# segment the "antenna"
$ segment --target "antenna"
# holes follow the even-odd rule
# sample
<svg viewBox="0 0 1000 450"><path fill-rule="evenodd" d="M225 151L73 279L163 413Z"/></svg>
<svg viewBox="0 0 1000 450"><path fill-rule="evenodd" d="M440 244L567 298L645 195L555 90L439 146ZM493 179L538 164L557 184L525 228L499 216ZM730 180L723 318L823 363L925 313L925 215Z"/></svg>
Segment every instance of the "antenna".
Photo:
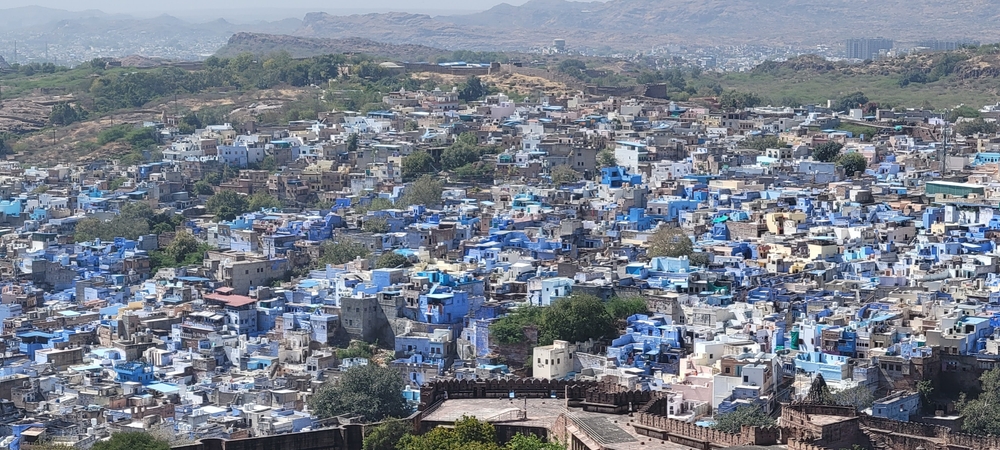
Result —
<svg viewBox="0 0 1000 450"><path fill-rule="evenodd" d="M16 65L17 61L17 42L15 39L14 44L14 51L13 56L14 62Z"/></svg>

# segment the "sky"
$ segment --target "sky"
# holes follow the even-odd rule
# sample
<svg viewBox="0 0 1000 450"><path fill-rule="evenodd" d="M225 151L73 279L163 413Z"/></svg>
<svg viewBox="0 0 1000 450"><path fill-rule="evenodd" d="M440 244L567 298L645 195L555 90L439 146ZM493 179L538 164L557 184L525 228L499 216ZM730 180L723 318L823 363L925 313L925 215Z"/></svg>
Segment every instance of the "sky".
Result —
<svg viewBox="0 0 1000 450"><path fill-rule="evenodd" d="M278 2L271 0L172 0L168 2L137 2L133 0L1 0L0 9L34 5L52 8L76 11L90 9L97 9L110 13L122 13L136 15L145 15L176 12L186 16L197 11L203 11L217 17L221 11L237 15L255 10L254 16L265 11L276 20L289 17L301 17L305 12L322 11L338 14L348 14L374 12L399 11L418 13L441 14L481 11L504 2L504 0L370 0L363 2L350 2L342 0L282 0ZM506 0L506 3L517 5L524 3L528 0Z"/></svg>

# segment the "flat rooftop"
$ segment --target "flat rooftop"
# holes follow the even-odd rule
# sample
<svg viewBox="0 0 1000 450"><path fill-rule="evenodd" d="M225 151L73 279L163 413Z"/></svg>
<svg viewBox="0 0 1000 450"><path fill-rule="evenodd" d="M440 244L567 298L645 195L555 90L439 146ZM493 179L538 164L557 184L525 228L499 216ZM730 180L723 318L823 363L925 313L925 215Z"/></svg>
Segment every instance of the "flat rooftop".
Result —
<svg viewBox="0 0 1000 450"><path fill-rule="evenodd" d="M449 399L422 420L436 422L453 422L465 416L471 416L481 420L502 424L550 428L559 416L565 414L569 420L595 442L610 450L647 450L651 448L679 450L690 450L690 447L640 435L635 430L630 423L635 419L624 415L605 414L586 412L581 409L568 409L564 399L548 398L544 399L501 398L497 399ZM524 408L527 412L527 420L509 420L509 413ZM495 420L490 420L496 417L503 417Z"/></svg>

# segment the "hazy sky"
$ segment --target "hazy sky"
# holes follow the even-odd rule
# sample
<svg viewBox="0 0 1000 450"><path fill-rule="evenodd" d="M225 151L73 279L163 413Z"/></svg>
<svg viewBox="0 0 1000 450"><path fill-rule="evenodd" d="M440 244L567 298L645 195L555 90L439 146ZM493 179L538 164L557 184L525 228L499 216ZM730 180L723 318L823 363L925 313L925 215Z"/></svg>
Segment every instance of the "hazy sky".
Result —
<svg viewBox="0 0 1000 450"><path fill-rule="evenodd" d="M111 13L148 14L152 12L167 12L172 10L188 12L200 10L216 13L220 11L231 11L237 15L241 9L266 10L276 15L275 19L287 17L300 17L303 11L322 11L348 13L383 12L388 10L412 12L441 12L485 10L505 0L371 0L363 2L336 0L174 0L167 2L137 2L133 0L1 0L0 9L33 5L71 10L97 9ZM510 4L523 4L526 0L506 0Z"/></svg>

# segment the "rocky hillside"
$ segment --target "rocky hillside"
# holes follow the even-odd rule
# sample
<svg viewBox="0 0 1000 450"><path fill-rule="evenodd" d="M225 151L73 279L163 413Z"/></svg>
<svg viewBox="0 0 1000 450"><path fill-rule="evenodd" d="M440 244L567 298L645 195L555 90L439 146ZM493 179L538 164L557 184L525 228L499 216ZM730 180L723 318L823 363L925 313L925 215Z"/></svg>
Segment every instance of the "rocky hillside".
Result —
<svg viewBox="0 0 1000 450"><path fill-rule="evenodd" d="M330 39L298 37L294 36L241 32L233 35L228 41L216 54L221 57L237 55L241 53L267 54L277 51L286 51L293 57L308 57L327 54L334 54L354 52L395 60L408 61L426 61L433 60L438 56L450 53L439 49L418 45L394 45L361 38Z"/></svg>
<svg viewBox="0 0 1000 450"><path fill-rule="evenodd" d="M550 44L553 38L566 38L568 44L577 48L648 48L652 45L685 43L700 44L785 44L812 45L839 42L849 36L882 36L902 41L918 41L928 39L976 39L987 42L1000 40L1000 29L994 26L1000 16L1000 2L985 0L956 0L952 2L920 0L612 0L605 2L576 2L561 0L532 0L520 6L500 5L478 14L434 17L425 15L396 13L337 16L321 13L308 14L296 35L314 37L337 38L356 36L387 42L414 43L449 49L521 49Z"/></svg>
<svg viewBox="0 0 1000 450"><path fill-rule="evenodd" d="M947 52L922 53L856 64L841 62L832 62L815 55L806 55L780 62L766 62L753 69L751 73L756 75L815 74L838 73L845 75L910 76L918 78L919 73L936 79L951 77L956 80L989 79L1000 77L1000 46L984 46L974 49L964 49Z"/></svg>

